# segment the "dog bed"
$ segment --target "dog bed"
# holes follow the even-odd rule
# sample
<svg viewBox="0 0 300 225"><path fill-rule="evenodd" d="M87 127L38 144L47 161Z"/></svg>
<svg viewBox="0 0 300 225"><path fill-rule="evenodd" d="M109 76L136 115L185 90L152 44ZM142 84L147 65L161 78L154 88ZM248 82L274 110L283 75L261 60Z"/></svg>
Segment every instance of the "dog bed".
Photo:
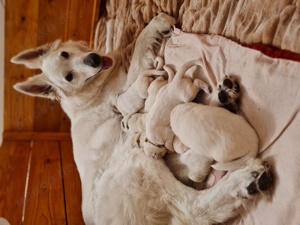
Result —
<svg viewBox="0 0 300 225"><path fill-rule="evenodd" d="M177 71L183 63L198 58L204 59L205 65L202 69L191 70L190 73L195 73L212 86L226 74L238 75L242 90L242 98L241 111L256 131L260 140L259 156L271 162L275 171L276 182L270 199L265 198L253 202L240 212L240 216L227 223L238 225L256 225L267 224L278 225L287 224L291 225L300 223L300 193L299 189L300 185L300 153L299 149L300 143L300 78L299 74L300 68L299 58L300 48L299 36L300 32L300 1L247 0L233 1L229 0L219 1L215 0L207 1L188 0L182 1L155 0L151 1L141 0L123 1L111 0L106 3L107 12L100 19L95 38L95 48L104 51L122 49L124 65L128 68L130 59L134 45L134 41L140 32L153 16L163 11L178 18L181 30L176 29L165 49L165 62Z"/></svg>

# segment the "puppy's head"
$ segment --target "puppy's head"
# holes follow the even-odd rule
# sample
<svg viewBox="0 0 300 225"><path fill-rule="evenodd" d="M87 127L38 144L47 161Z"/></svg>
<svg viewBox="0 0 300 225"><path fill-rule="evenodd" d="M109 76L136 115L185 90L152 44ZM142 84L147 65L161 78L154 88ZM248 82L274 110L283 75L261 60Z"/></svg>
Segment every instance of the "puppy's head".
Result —
<svg viewBox="0 0 300 225"><path fill-rule="evenodd" d="M58 40L51 44L44 45L37 48L24 51L20 53L11 59L11 62L18 64L23 64L27 67L33 69L40 69L43 73L30 78L26 81L18 83L14 86L15 89L23 93L34 96L46 97L51 99L65 97L79 93L85 89L91 82L100 79L102 71L106 70L111 67L113 63L112 59L106 56L101 56L82 42L69 41L64 43Z"/></svg>

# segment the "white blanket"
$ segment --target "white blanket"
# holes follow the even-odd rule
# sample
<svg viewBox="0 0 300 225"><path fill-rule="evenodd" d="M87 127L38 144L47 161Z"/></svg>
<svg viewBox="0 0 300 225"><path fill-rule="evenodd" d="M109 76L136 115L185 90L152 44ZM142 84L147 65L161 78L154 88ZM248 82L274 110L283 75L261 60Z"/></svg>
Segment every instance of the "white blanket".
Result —
<svg viewBox="0 0 300 225"><path fill-rule="evenodd" d="M241 107L242 113L254 128L260 139L260 157L266 159L273 165L275 172L275 185L271 200L264 199L254 202L241 212L241 217L236 219L230 224L259 225L292 225L300 224L300 112L300 63L281 59L273 59L262 54L258 51L246 48L220 36L188 34L176 29L166 46L165 53L165 63L176 70L187 61L202 58L205 65L203 69L198 68L189 72L201 78L213 87L224 76L233 74L239 77L242 92Z"/></svg>

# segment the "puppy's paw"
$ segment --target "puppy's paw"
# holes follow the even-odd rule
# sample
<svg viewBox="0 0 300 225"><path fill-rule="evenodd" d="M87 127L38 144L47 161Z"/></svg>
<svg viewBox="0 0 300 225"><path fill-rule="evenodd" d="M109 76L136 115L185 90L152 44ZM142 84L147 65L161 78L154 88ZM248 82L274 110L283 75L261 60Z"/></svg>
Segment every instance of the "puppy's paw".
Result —
<svg viewBox="0 0 300 225"><path fill-rule="evenodd" d="M205 93L210 94L211 92L211 87L203 81L201 79L195 78L193 82L196 87L204 91Z"/></svg>
<svg viewBox="0 0 300 225"><path fill-rule="evenodd" d="M129 132L129 121L131 117L131 115L128 115L124 116L124 117L121 122L121 126L123 131L127 133Z"/></svg>
<svg viewBox="0 0 300 225"><path fill-rule="evenodd" d="M244 199L248 199L257 194L261 193L263 194L270 190L273 185L274 181L274 178L273 173L270 166L268 162L264 161L262 161L259 159L252 159L246 164L248 165L244 168L233 172L234 173L238 176L240 180L238 181L240 185L237 185L241 187L240 188L237 192L237 197L240 197Z"/></svg>
<svg viewBox="0 0 300 225"><path fill-rule="evenodd" d="M146 137L145 136L144 145L144 150L146 155L154 158L157 159L163 158L166 155L167 151L164 145L155 145L149 141L150 140Z"/></svg>

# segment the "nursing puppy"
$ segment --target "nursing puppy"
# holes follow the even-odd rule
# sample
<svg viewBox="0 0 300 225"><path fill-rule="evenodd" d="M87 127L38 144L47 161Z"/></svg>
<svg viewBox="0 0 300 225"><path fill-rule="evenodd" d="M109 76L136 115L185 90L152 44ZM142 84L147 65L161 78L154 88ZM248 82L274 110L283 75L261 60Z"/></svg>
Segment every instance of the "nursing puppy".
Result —
<svg viewBox="0 0 300 225"><path fill-rule="evenodd" d="M238 109L239 97L239 89L234 77L226 77L219 82L211 100L210 105L206 105L194 103L188 103L177 105L171 113L170 120L171 127L174 133L189 150L180 155L171 155L166 158L167 163L175 175L179 179L185 182L189 179L195 182L203 182L207 176L212 167L217 170L228 171L233 170L241 166L250 158L257 157L259 140L255 131L243 116L233 113ZM195 163L194 161L201 161L201 163ZM192 159L194 163L191 163Z"/></svg>
<svg viewBox="0 0 300 225"><path fill-rule="evenodd" d="M151 69L152 63L149 57L145 58L143 53L147 52L155 58L156 48L162 38L170 34L170 28L176 21L165 14L161 14L152 20L138 37L131 64L128 74L124 73L119 52L112 52L105 55L96 52L79 42L56 42L20 53L11 60L15 63L24 64L30 68L40 68L43 73L15 85L16 89L26 94L59 100L63 109L70 117L72 125L71 129L74 157L80 176L82 187L82 209L85 225L118 225L122 224L141 225L147 225L210 224L221 223L238 214L238 208L246 201L269 189L272 184L272 173L267 164L258 159L250 161L237 170L227 174L217 185L210 189L203 191L196 191L184 185L176 179L166 166L163 160L157 160L146 156L141 150L131 147L131 137L121 130L122 110L129 114L136 111L141 106L126 97L126 93L138 93L138 87L134 83L144 70ZM133 106L123 110L126 101ZM135 95L130 97L139 99L144 96Z"/></svg>
<svg viewBox="0 0 300 225"><path fill-rule="evenodd" d="M186 71L193 66L202 65L200 60L195 60L185 63L175 75L174 74L173 70L165 66L164 68L168 72L168 76L171 77L169 83L162 87L158 92L155 99L154 103L146 117L145 130L146 130L145 137L144 149L147 155L153 156L155 158L161 158L166 154L167 150L174 151L173 147L173 143L174 135L170 126L170 113L178 104L192 101L201 90L205 91L206 93L210 93L210 89L208 85L198 78L193 79L189 77L185 76Z"/></svg>
<svg viewBox="0 0 300 225"><path fill-rule="evenodd" d="M175 75L173 70L167 66L162 67L167 72L168 76L167 80L160 76L150 84L148 91L149 95L145 102L145 107L142 111L142 113L136 113L132 115L126 115L122 121L122 126L125 131L134 134L140 133L141 135L139 142L139 145L143 146L146 154L155 158L160 158L164 156L167 151L174 151L173 145L174 135L170 126L170 115L172 110L179 104L192 101L201 90L207 93L210 93L210 87L204 82L198 78L193 79L185 75L188 69L194 66L202 66L202 60L192 60L192 61L185 63Z"/></svg>

